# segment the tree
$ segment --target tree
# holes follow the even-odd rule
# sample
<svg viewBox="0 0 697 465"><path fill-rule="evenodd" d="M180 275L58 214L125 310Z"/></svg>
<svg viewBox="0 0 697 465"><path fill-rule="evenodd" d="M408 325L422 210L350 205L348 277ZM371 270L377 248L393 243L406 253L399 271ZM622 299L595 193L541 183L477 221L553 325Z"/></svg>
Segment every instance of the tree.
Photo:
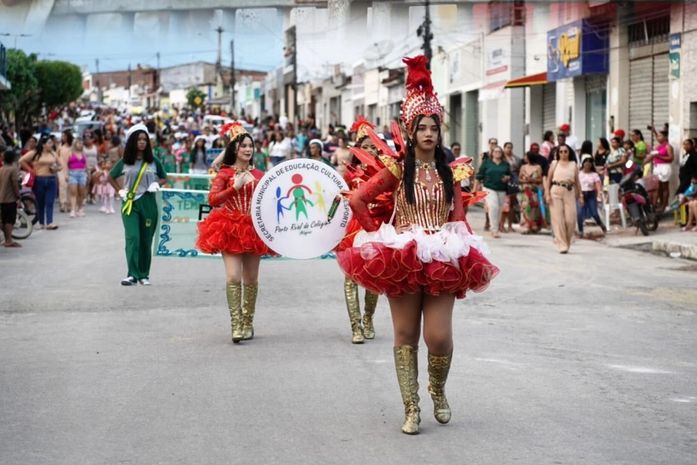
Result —
<svg viewBox="0 0 697 465"><path fill-rule="evenodd" d="M62 106L78 99L83 94L82 79L82 74L78 66L64 61L39 61L35 68L36 76L40 90L40 97L41 103L45 105L47 109Z"/></svg>
<svg viewBox="0 0 697 465"><path fill-rule="evenodd" d="M10 48L7 52L7 77L11 85L11 90L5 91L0 91L0 110L7 121L11 120L13 115L17 128L24 122L29 122L38 105L40 89L35 75L36 55L26 55L23 51Z"/></svg>
<svg viewBox="0 0 697 465"><path fill-rule="evenodd" d="M186 96L189 107L194 108L198 108L203 107L206 98L206 94L199 89L192 86L188 91Z"/></svg>

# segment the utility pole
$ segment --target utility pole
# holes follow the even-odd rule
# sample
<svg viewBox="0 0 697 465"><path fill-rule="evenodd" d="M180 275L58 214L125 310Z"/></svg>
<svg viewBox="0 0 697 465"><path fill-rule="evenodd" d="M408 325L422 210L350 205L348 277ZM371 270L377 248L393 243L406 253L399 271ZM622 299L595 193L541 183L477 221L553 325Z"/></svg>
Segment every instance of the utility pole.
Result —
<svg viewBox="0 0 697 465"><path fill-rule="evenodd" d="M156 106L159 111L160 107L160 54L159 50L156 54L157 62L157 66L155 80L154 84L155 88L155 96Z"/></svg>
<svg viewBox="0 0 697 465"><path fill-rule="evenodd" d="M425 0L425 13L424 22L418 27L417 32L417 36L422 37L423 41L422 47L424 54L427 58L427 66L430 70L430 62L432 57L432 53L431 42L433 38L433 34L431 32L431 22L430 15L429 0Z"/></svg>
<svg viewBox="0 0 697 465"><path fill-rule="evenodd" d="M131 94L132 78L132 74L131 65L129 62L128 69L128 97L129 101L127 106L131 106Z"/></svg>
<svg viewBox="0 0 697 465"><path fill-rule="evenodd" d="M220 73L222 68L222 34L225 30L221 27L223 26L218 26L215 30L218 34L218 40L217 59L216 64L217 72Z"/></svg>
<svg viewBox="0 0 697 465"><path fill-rule="evenodd" d="M299 119L298 106L298 96L297 55L297 30L295 26L293 26L292 45L293 51L292 49L293 69L293 93L294 97L293 102L294 125L296 128L300 125L297 124Z"/></svg>
<svg viewBox="0 0 697 465"><path fill-rule="evenodd" d="M99 71L99 60L98 58L94 61L96 61L96 83L95 83L97 90L97 95L98 103L102 104L102 99L100 82Z"/></svg>
<svg viewBox="0 0 697 465"><path fill-rule="evenodd" d="M230 109L232 114L234 114L235 100L235 68L234 45L234 40L230 41L231 62L230 69L231 67L230 74L231 98L231 107Z"/></svg>

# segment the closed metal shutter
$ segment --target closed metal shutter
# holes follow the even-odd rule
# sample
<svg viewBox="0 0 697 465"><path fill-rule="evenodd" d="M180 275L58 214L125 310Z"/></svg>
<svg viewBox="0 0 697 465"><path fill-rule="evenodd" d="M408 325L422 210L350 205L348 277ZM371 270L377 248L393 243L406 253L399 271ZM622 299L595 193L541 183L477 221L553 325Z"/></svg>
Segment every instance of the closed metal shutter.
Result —
<svg viewBox="0 0 697 465"><path fill-rule="evenodd" d="M660 129L668 120L669 116L669 59L668 54L662 54L630 61L630 88L629 129L643 129L649 124L653 124Z"/></svg>
<svg viewBox="0 0 697 465"><path fill-rule="evenodd" d="M659 128L669 121L669 58L668 54L662 54L653 56L653 123Z"/></svg>
<svg viewBox="0 0 697 465"><path fill-rule="evenodd" d="M549 130L556 131L556 83L549 83L544 85L543 86L543 116L542 120L543 122L543 132Z"/></svg>
<svg viewBox="0 0 697 465"><path fill-rule="evenodd" d="M653 57L647 57L630 62L629 116L629 130L645 128L647 124L651 124L652 118L653 68Z"/></svg>

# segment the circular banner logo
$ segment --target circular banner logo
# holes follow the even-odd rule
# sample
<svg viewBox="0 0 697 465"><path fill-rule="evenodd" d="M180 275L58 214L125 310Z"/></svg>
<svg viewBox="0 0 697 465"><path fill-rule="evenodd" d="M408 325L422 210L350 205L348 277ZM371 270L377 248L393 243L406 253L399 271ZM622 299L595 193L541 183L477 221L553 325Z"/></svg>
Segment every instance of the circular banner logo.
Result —
<svg viewBox="0 0 697 465"><path fill-rule="evenodd" d="M344 236L351 214L347 200L340 195L340 191L348 190L348 186L336 170L322 162L309 159L296 159L286 161L270 169L260 181L254 192L252 208L252 220L259 237L275 252L286 257L298 259L306 259L320 256L334 249Z"/></svg>

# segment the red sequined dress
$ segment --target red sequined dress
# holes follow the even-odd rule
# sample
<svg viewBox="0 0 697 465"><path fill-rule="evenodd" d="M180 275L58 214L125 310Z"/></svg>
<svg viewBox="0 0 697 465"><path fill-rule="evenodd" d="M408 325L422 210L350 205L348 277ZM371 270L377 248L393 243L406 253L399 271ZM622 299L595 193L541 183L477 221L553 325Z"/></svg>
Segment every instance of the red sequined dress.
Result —
<svg viewBox="0 0 697 465"><path fill-rule="evenodd" d="M484 290L499 271L485 256L489 251L481 237L474 235L466 220L459 183L454 183L454 197L452 202L447 202L442 182L435 172L436 180L430 187L419 182L414 183L415 204L407 202L400 163L393 163L366 182L352 195L351 204L355 217L364 230L357 233L351 246L337 253L337 259L342 269L347 276L370 291L392 297L423 291L429 295L453 294L458 298L463 298L468 290L479 292ZM394 192L394 220L385 222L371 214L369 206L379 195Z"/></svg>
<svg viewBox="0 0 697 465"><path fill-rule="evenodd" d="M217 253L267 255L272 253L256 232L252 223L251 212L252 195L256 186L263 175L261 171L255 169L249 170L255 180L244 185L238 191L234 187L234 177L237 170L226 166L221 169L213 181L209 196L209 204L214 208L204 220L198 223L198 237L196 245L199 250L206 253L213 254Z"/></svg>

